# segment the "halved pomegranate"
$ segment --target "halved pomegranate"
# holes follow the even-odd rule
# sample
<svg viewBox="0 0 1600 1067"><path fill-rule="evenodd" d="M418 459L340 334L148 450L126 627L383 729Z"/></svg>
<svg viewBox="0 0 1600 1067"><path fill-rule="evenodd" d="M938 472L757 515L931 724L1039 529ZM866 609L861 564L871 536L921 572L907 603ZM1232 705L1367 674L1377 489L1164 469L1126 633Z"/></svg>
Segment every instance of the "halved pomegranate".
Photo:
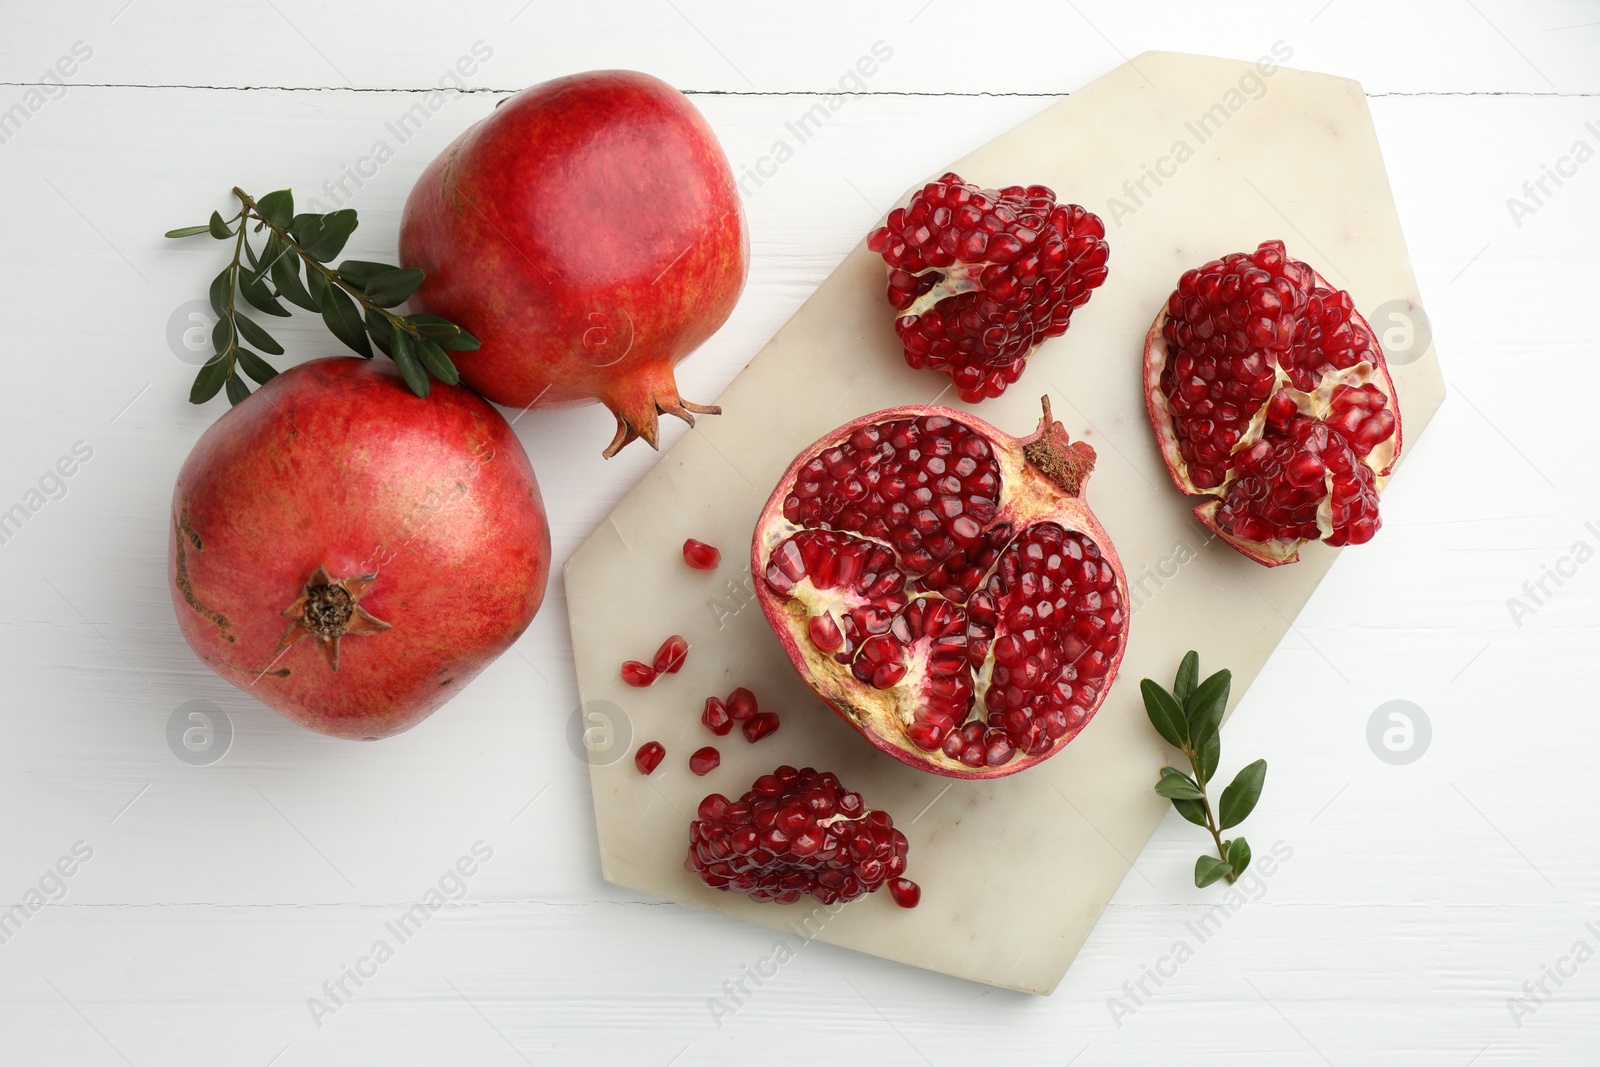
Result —
<svg viewBox="0 0 1600 1067"><path fill-rule="evenodd" d="M1096 455L1090 445L1070 442L1046 400L1038 432L1020 440L965 412L933 407L902 407L872 414L846 424L802 452L781 478L754 531L752 566L758 599L793 664L814 691L877 747L914 767L957 778L999 777L1021 771L1060 751L1086 724L1103 701L1125 650L1128 626L1126 582L1111 541L1081 498Z"/></svg>
<svg viewBox="0 0 1600 1067"><path fill-rule="evenodd" d="M1237 550L1267 567L1297 561L1300 544L1317 538L1335 546L1367 542L1379 529L1378 495L1401 450L1402 432L1395 390L1378 340L1345 291L1338 290L1307 264L1289 258L1281 241L1267 241L1252 253L1235 253L1184 273L1146 335L1143 383L1147 408L1167 470L1182 493L1209 497L1194 508L1195 516Z"/></svg>

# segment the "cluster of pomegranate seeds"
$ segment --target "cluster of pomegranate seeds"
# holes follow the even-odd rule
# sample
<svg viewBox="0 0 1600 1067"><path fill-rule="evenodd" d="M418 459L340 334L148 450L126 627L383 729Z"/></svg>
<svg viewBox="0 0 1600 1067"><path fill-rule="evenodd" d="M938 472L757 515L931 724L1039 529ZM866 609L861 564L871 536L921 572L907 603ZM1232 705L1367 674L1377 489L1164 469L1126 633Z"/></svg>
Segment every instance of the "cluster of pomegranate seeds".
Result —
<svg viewBox="0 0 1600 1067"><path fill-rule="evenodd" d="M706 571L715 570L719 565L721 556L720 551L715 547L695 539L685 539L682 549L683 558L688 566L694 569Z"/></svg>
<svg viewBox="0 0 1600 1067"><path fill-rule="evenodd" d="M658 649L653 660L653 669L659 673L677 673L685 662L689 646L686 640L678 635L672 635Z"/></svg>
<svg viewBox="0 0 1600 1067"><path fill-rule="evenodd" d="M643 775L649 776L660 764L665 754L664 746L660 743L655 741L649 741L639 747L634 758L637 769Z"/></svg>
<svg viewBox="0 0 1600 1067"><path fill-rule="evenodd" d="M1162 404L1151 402L1158 435L1170 435L1177 455L1166 454L1181 488L1218 498L1211 521L1231 539L1270 546L1271 562L1284 562L1299 541L1319 538L1336 545L1365 543L1378 531L1377 480L1387 473L1399 448L1399 420L1386 365L1378 340L1345 291L1332 289L1311 267L1288 256L1281 241L1266 241L1254 253L1235 253L1184 273L1166 305L1159 330L1166 349L1157 382Z"/></svg>
<svg viewBox="0 0 1600 1067"><path fill-rule="evenodd" d="M1020 528L1002 515L1002 470L994 446L974 427L939 414L863 424L801 464L782 501L782 519L798 529L773 545L763 576L769 590L806 608L806 638L871 689L892 692L903 737L918 750L939 753L968 769L1004 767L1018 755L1041 757L1082 728L1104 697L1126 637L1127 619L1119 571L1103 555L1092 517L1081 515L1095 535L1035 516ZM1062 437L1028 444L1028 460L1055 471L1075 492L1092 462L1093 452Z"/></svg>
<svg viewBox="0 0 1600 1067"><path fill-rule="evenodd" d="M650 665L637 661L630 660L623 663L620 669L620 675L623 681L630 686L643 688L652 685L658 677L658 671Z"/></svg>
<svg viewBox="0 0 1600 1067"><path fill-rule="evenodd" d="M714 746L705 746L691 754L689 758L689 767L696 776L703 776L720 765L720 753Z"/></svg>
<svg viewBox="0 0 1600 1067"><path fill-rule="evenodd" d="M966 402L997 396L1018 379L1032 350L1046 339L1065 332L1071 315L1106 280L1108 251L1102 221L1079 205L1057 203L1053 191L1041 185L983 189L949 173L915 193L906 207L892 210L885 224L869 235L868 248L882 255L889 268L888 299L899 315L895 324L909 366L941 370L950 376Z"/></svg>
<svg viewBox="0 0 1600 1067"><path fill-rule="evenodd" d="M757 780L738 802L713 793L702 800L690 831L690 846L684 866L710 888L743 894L759 902L793 903L807 893L825 905L854 900L902 877L909 844L887 813L867 809L860 794L845 790L833 773L783 766ZM902 907L913 907L919 894L910 882L911 891L891 887L891 894Z"/></svg>

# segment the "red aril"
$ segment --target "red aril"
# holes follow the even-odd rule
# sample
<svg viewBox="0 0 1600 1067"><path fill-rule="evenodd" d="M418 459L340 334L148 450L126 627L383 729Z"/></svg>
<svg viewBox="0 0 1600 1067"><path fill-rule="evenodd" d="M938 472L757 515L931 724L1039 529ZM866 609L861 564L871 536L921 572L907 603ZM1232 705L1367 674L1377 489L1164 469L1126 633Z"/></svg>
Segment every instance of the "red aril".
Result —
<svg viewBox="0 0 1600 1067"><path fill-rule="evenodd" d="M632 660L623 662L619 672L622 679L629 686L642 688L650 686L657 680L659 673L653 666L637 661Z"/></svg>
<svg viewBox="0 0 1600 1067"><path fill-rule="evenodd" d="M687 565L694 569L706 571L714 570L719 566L721 555L719 550L713 546L691 538L686 540L681 551Z"/></svg>
<svg viewBox="0 0 1600 1067"><path fill-rule="evenodd" d="M731 731L734 721L728 711L724 702L715 697L708 697L705 703L701 719L702 723L712 732L720 736L725 736Z"/></svg>
<svg viewBox="0 0 1600 1067"><path fill-rule="evenodd" d="M777 731L780 725L780 717L774 712L761 712L742 724L741 729L747 741L752 744Z"/></svg>
<svg viewBox="0 0 1600 1067"><path fill-rule="evenodd" d="M1147 409L1168 472L1181 492L1206 498L1193 509L1196 516L1242 554L1269 567L1295 561L1301 543L1319 539L1336 546L1367 542L1379 529L1378 494L1401 450L1402 432L1393 384L1378 340L1345 291L1335 289L1311 267L1288 256L1281 241L1267 241L1252 253L1235 253L1185 272L1148 332L1143 363Z"/></svg>
<svg viewBox="0 0 1600 1067"><path fill-rule="evenodd" d="M656 78L630 71L598 71L563 77L531 87L506 100L451 144L421 175L406 204L399 236L402 263L425 270L426 279L411 300L414 309L443 316L476 334L482 348L453 356L463 381L495 402L523 409L560 407L600 401L615 413L618 431L605 452L608 457L638 437L656 446L658 414L672 414L692 424L695 415L720 410L680 399L672 369L720 327L732 310L747 276L748 242L741 204L731 171L711 129L685 96Z"/></svg>
<svg viewBox="0 0 1600 1067"><path fill-rule="evenodd" d="M665 755L665 748L660 742L650 741L642 745L635 754L636 767L641 774L648 776L658 767Z"/></svg>
<svg viewBox="0 0 1600 1067"><path fill-rule="evenodd" d="M301 725L335 736L368 741L413 727L461 689L523 633L542 602L550 560L548 529L533 471L511 428L492 406L467 389L435 382L428 399L414 397L391 364L348 357L315 360L287 370L226 413L201 436L179 474L173 496L169 575L179 627L191 648L214 672Z"/></svg>
<svg viewBox="0 0 1600 1067"><path fill-rule="evenodd" d="M691 754L689 761L689 767L696 776L703 776L720 765L720 753L714 746L705 746Z"/></svg>
<svg viewBox="0 0 1600 1067"><path fill-rule="evenodd" d="M895 878L888 883L892 899L901 907L909 909L917 906L920 901L921 887L914 881L904 878Z"/></svg>
<svg viewBox="0 0 1600 1067"><path fill-rule="evenodd" d="M886 812L867 809L860 794L846 790L832 773L781 765L771 774L761 776L737 802L715 793L703 799L690 829L690 845L684 866L710 888L743 894L758 902L794 903L808 893L825 906L850 901L875 891L905 871L909 842Z"/></svg>
<svg viewBox="0 0 1600 1067"><path fill-rule="evenodd" d="M758 712L758 704L755 696L748 688L740 687L732 691L726 702L727 709L733 721L746 722L753 718Z"/></svg>
<svg viewBox="0 0 1600 1067"><path fill-rule="evenodd" d="M658 673L677 673L682 667L687 657L688 643L684 638L678 635L672 635L658 649L653 659L652 667Z"/></svg>
<svg viewBox="0 0 1600 1067"><path fill-rule="evenodd" d="M996 777L1018 772L1055 754L1083 729L1105 698L1127 645L1127 586L1115 550L1081 495L1095 458L1092 447L1070 442L1045 401L1045 416L1035 434L1019 440L964 412L940 408L899 408L863 416L803 450L780 480L756 527L751 560L758 600L794 666L812 689L878 748L915 767L954 777Z"/></svg>

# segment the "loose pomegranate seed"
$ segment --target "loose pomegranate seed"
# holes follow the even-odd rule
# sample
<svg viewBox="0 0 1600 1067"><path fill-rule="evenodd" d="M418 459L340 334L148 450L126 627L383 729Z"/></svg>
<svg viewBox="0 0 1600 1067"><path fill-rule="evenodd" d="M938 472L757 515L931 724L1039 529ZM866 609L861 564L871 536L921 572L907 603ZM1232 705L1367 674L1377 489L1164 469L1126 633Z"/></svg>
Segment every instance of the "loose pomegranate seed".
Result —
<svg viewBox="0 0 1600 1067"><path fill-rule="evenodd" d="M808 893L825 905L855 900L905 873L908 843L886 812L867 810L859 794L846 791L834 774L782 766L756 780L752 788L736 803L717 793L703 798L690 831L690 845L684 866L710 888L743 894L762 902L793 903Z"/></svg>
<svg viewBox="0 0 1600 1067"><path fill-rule="evenodd" d="M720 736L725 736L730 732L733 726L733 720L724 702L715 697L708 697L705 703L701 719L702 723L712 732Z"/></svg>
<svg viewBox="0 0 1600 1067"><path fill-rule="evenodd" d="M742 731L748 742L754 743L766 736L777 731L780 725L779 715L772 712L761 712L742 724Z"/></svg>
<svg viewBox="0 0 1600 1067"><path fill-rule="evenodd" d="M692 568L705 571L715 570L720 562L721 555L718 549L706 543L690 538L684 542L682 551L685 562Z"/></svg>
<svg viewBox="0 0 1600 1067"><path fill-rule="evenodd" d="M672 635L660 647L653 658L653 669L659 673L677 673L685 663L689 646L686 640L678 635Z"/></svg>
<svg viewBox="0 0 1600 1067"><path fill-rule="evenodd" d="M916 907L920 901L920 886L914 881L902 877L890 880L888 884L891 896L898 906L909 909Z"/></svg>
<svg viewBox="0 0 1600 1067"><path fill-rule="evenodd" d="M662 760L665 754L664 746L660 743L655 741L650 741L640 746L635 755L636 766L641 774L648 776L655 770Z"/></svg>
<svg viewBox="0 0 1600 1067"><path fill-rule="evenodd" d="M966 402L996 396L1017 380L1030 353L1045 339L1065 332L1071 315L1106 280L1108 250L1102 220L1079 205L1058 205L1053 192L1043 185L982 189L949 172L914 195L908 205L890 212L886 224L869 235L868 248L882 255L889 268L888 300L899 314L895 324L909 366L938 369L949 375Z"/></svg>
<svg viewBox="0 0 1600 1067"><path fill-rule="evenodd" d="M715 747L706 746L692 753L689 759L689 767L696 776L703 776L720 765L720 753Z"/></svg>
<svg viewBox="0 0 1600 1067"><path fill-rule="evenodd" d="M735 689L726 700L726 707L733 721L746 722L755 717L758 712L756 697L749 689L742 687Z"/></svg>
<svg viewBox="0 0 1600 1067"><path fill-rule="evenodd" d="M620 670L621 677L626 684L635 687L648 687L658 678L658 671L650 665L637 661L625 661Z"/></svg>

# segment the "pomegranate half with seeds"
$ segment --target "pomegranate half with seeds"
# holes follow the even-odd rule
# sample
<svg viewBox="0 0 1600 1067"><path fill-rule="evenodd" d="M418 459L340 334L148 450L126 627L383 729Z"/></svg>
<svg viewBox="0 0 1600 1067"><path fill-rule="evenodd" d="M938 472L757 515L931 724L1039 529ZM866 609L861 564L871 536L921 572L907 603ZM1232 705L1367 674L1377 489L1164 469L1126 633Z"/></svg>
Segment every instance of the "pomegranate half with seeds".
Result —
<svg viewBox="0 0 1600 1067"><path fill-rule="evenodd" d="M1401 450L1402 431L1394 387L1378 340L1345 291L1335 288L1311 267L1288 256L1282 241L1267 241L1252 253L1235 253L1184 273L1147 334L1144 362L1145 401L1167 471L1182 493L1207 498L1193 509L1198 519L1240 552L1267 567L1297 561L1299 545L1318 538L1333 546L1364 543L1379 529L1378 495Z"/></svg>
<svg viewBox="0 0 1600 1067"><path fill-rule="evenodd" d="M758 599L794 666L818 695L877 747L914 767L951 777L982 778L1014 774L1057 753L1081 731L1106 697L1127 644L1127 583L1113 546L1081 495L1096 456L1090 445L1071 442L1046 401L1038 432L1020 440L965 412L933 407L907 407L878 412L846 424L802 452L779 481L754 532L752 565Z"/></svg>

